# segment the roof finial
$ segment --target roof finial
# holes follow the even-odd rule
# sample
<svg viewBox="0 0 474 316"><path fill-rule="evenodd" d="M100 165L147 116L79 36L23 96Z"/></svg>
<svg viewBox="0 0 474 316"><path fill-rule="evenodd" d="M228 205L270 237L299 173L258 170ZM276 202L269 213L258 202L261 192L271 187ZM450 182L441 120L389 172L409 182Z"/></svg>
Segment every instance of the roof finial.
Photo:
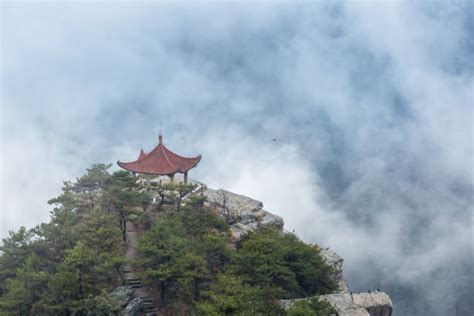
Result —
<svg viewBox="0 0 474 316"><path fill-rule="evenodd" d="M162 122L160 118L160 122L159 137L159 143L160 145L163 144L162 139L163 138L162 135Z"/></svg>

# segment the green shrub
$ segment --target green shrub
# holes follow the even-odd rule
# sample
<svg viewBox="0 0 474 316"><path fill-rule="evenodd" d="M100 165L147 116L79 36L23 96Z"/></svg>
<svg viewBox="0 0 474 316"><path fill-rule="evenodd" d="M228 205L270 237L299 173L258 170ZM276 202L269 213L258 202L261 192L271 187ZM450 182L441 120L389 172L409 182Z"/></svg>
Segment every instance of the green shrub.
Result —
<svg viewBox="0 0 474 316"><path fill-rule="evenodd" d="M280 299L307 297L315 295L330 293L336 290L337 286L332 277L333 271L323 260L316 249L298 239L294 234L280 232L269 228L258 233L249 233L243 239L234 259L232 269L236 275L245 275L250 283L267 289Z"/></svg>
<svg viewBox="0 0 474 316"><path fill-rule="evenodd" d="M309 299L305 299L299 300L294 303L290 309L288 309L286 315L289 316L320 316L337 315L337 314L331 305L327 302L323 300L320 300L316 297Z"/></svg>

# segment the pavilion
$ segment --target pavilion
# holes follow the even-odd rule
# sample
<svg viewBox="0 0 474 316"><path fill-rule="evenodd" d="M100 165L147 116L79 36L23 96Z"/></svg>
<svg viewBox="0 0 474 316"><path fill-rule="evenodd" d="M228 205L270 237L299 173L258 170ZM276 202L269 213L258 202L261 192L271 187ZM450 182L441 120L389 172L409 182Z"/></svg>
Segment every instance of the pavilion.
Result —
<svg viewBox="0 0 474 316"><path fill-rule="evenodd" d="M184 183L187 184L188 172L189 170L197 166L197 165L201 159L201 155L194 157L184 157L177 154L168 149L163 143L163 138L161 132L159 135L159 143L153 150L148 153L146 153L141 149L137 160L130 162L122 162L118 161L117 164L122 168L130 171L135 174L145 174L161 176L164 175L170 177L170 181L173 181L175 173L180 173L184 174Z"/></svg>

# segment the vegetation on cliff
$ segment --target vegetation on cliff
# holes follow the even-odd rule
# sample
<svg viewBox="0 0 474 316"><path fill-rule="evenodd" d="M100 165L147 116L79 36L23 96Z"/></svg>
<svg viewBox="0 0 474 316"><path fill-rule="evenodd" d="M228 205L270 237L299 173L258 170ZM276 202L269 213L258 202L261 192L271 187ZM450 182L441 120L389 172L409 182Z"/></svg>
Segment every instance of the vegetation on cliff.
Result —
<svg viewBox="0 0 474 316"><path fill-rule="evenodd" d="M109 174L107 165L93 165L76 183L65 182L62 194L48 202L54 206L49 223L43 223L30 230L21 228L4 239L0 248L0 315L102 315L120 312L122 305L109 294L117 287L124 284L124 265L129 264L153 292L163 313L191 315L306 315L308 310L315 314L326 315L331 308L326 304L315 301L300 304L288 311L280 310L277 299L303 297L333 292L336 288L331 269L323 262L316 247L303 243L293 234L268 229L248 234L238 242L233 241L226 221L203 206L205 197L197 195L187 199L185 204L183 198L192 191L192 186L166 184L153 188L139 187L131 173L120 171ZM132 222L140 235L137 254L133 260L126 260L124 242L127 238L127 222ZM156 193L155 202L151 199L150 190Z"/></svg>
<svg viewBox="0 0 474 316"><path fill-rule="evenodd" d="M105 165L95 165L74 184L65 182L62 194L48 202L55 206L49 223L43 223L28 231L23 227L15 232L10 232L9 237L2 240L0 262L0 314L13 315L64 315L77 312L99 314L109 310L113 304L108 297L108 293L116 284L120 283L121 267L124 262L120 229L117 225L117 214L105 210L107 204L102 199L115 185L116 175L110 176ZM99 197L99 189L103 192ZM84 193L78 195L79 190Z"/></svg>

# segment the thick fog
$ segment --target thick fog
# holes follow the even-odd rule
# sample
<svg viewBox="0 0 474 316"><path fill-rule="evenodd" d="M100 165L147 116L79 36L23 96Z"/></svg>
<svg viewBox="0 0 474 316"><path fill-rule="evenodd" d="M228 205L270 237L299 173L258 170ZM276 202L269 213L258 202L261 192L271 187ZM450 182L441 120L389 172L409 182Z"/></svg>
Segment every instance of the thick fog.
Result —
<svg viewBox="0 0 474 316"><path fill-rule="evenodd" d="M170 4L146 3L24 3L2 2L1 31L1 205L0 237L22 225L30 227L49 218L48 199L59 194L63 180L73 180L93 163L135 160L140 149L149 150L155 147L160 126L167 146L183 155L203 154L203 160L189 175L215 188L224 188L262 200L266 209L284 217L286 230L293 230L307 242L315 242L335 250L345 258L345 275L353 292L379 288L389 293L395 305L395 315L467 315L474 309L472 204L473 200L473 137L474 9L470 1L416 2L325 2L236 3L204 2Z"/></svg>

